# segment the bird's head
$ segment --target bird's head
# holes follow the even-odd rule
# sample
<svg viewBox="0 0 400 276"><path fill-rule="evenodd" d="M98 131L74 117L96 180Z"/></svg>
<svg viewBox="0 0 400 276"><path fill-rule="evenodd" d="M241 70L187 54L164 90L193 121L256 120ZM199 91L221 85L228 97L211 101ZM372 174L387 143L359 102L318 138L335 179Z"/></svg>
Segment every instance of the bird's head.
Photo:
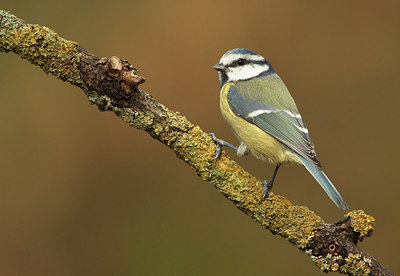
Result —
<svg viewBox="0 0 400 276"><path fill-rule="evenodd" d="M265 58L258 54L250 50L242 48L237 48L227 51L221 58L218 64L214 65L213 68L217 70L219 74L219 78L221 87L227 82L232 82L237 81L248 80L265 74L274 73L273 69L269 63Z"/></svg>

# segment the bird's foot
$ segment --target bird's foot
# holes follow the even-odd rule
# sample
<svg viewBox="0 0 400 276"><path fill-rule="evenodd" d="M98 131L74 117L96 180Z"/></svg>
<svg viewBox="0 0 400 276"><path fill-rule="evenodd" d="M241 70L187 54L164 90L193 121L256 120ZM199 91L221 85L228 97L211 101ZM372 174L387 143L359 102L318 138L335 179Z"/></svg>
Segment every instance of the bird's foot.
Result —
<svg viewBox="0 0 400 276"><path fill-rule="evenodd" d="M212 159L208 162L212 162L215 160L220 156L222 149L223 146L226 146L235 150L238 148L229 143L223 140L216 137L214 133L209 133L210 138L216 143L216 149L215 154L214 154Z"/></svg>
<svg viewBox="0 0 400 276"><path fill-rule="evenodd" d="M260 200L261 203L267 196L269 191L272 189L273 181L269 181L265 180L262 182L264 186L263 194Z"/></svg>
<svg viewBox="0 0 400 276"><path fill-rule="evenodd" d="M219 140L221 140L217 138L214 133L210 133L208 134L212 140L216 143L216 150L214 154L212 159L208 162L212 162L218 158L221 152L222 148L222 146Z"/></svg>

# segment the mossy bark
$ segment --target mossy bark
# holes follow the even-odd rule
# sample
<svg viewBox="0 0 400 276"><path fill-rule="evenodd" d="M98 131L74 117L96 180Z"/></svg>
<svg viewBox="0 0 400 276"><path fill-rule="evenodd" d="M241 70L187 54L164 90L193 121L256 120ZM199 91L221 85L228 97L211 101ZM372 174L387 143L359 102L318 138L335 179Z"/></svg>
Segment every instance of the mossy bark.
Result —
<svg viewBox="0 0 400 276"><path fill-rule="evenodd" d="M215 161L209 162L217 148L208 135L177 112L171 111L138 87L145 79L126 61L117 57L99 58L89 53L75 42L65 40L52 30L43 26L28 24L9 13L0 10L0 52L13 52L32 63L41 67L44 72L81 88L87 95L90 103L97 105L100 111L111 111L131 126L146 131L154 138L168 146L202 178L212 184L221 193L241 210L274 234L278 234L308 254L317 266L324 271L336 271L353 275L392 275L383 266L357 246L357 242L370 235L373 231L374 219L361 211L353 211L347 214L343 220L333 224L327 224L317 215L306 207L293 205L289 200L281 196L270 193L268 198L262 202L258 201L263 192L263 184L243 169L224 153Z"/></svg>

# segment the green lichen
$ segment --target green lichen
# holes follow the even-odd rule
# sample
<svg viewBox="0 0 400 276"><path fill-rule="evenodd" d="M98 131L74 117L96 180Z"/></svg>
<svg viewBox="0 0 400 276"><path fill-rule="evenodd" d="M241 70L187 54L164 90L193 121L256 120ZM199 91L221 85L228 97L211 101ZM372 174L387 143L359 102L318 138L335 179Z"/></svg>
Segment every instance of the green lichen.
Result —
<svg viewBox="0 0 400 276"><path fill-rule="evenodd" d="M321 218L305 207L294 205L283 197L272 194L260 204L260 198L263 191L263 184L240 167L223 152L217 160L210 162L216 150L216 146L209 136L179 113L168 110L165 106L156 103L157 111L140 111L130 108L120 108L113 105L113 101L108 97L85 89L79 76L79 63L80 57L76 43L62 39L53 31L45 27L34 25L27 25L12 15L1 12L0 17L0 51L12 51L42 68L47 73L52 74L63 80L70 82L83 88L92 104L96 104L101 111L112 111L130 125L146 131L156 139L172 148L179 157L192 167L201 178L213 184L217 190L232 201L241 210L248 214L256 221L273 232L282 236L301 249L306 248L316 231L324 227L324 223ZM324 259L317 259L324 267Z"/></svg>
<svg viewBox="0 0 400 276"><path fill-rule="evenodd" d="M97 105L98 109L101 111L109 111L113 112L124 121L130 125L138 129L146 130L154 126L154 119L155 115L151 112L134 112L132 108L124 108L118 107L113 105L113 102L111 98L105 95L100 95L93 91L89 91L86 93L91 104Z"/></svg>
<svg viewBox="0 0 400 276"><path fill-rule="evenodd" d="M332 271L334 272L339 270L341 265L344 261L342 256L340 255L336 255L328 254L325 256L316 256L312 255L312 250L306 250L305 253L310 256L310 257L316 266L317 265L320 269L320 270L324 272L328 272Z"/></svg>
<svg viewBox="0 0 400 276"><path fill-rule="evenodd" d="M306 251L306 254L310 255L310 257L314 263L318 267L319 267L321 271L326 272L330 271L330 264L329 260L331 256L329 253L326 257L322 256L313 256L311 253L311 251Z"/></svg>
<svg viewBox="0 0 400 276"><path fill-rule="evenodd" d="M368 215L362 210L355 210L346 214L345 217L346 217L350 218L352 227L355 232L359 233L359 240L361 241L365 237L371 236L374 230L375 224L375 220L372 216Z"/></svg>
<svg viewBox="0 0 400 276"><path fill-rule="evenodd" d="M132 119L134 116L134 114L131 108L120 108L114 107L114 110L115 114L119 117L125 122L131 125Z"/></svg>
<svg viewBox="0 0 400 276"><path fill-rule="evenodd" d="M203 132L198 126L194 126L188 122L186 118L177 114L172 114L169 112L171 122L177 120L175 123L171 123L181 131L184 130L175 142L173 148L179 157L184 158L186 162L188 162L190 166L194 168L202 178L207 177L203 173L210 164L208 161L212 158L211 148L208 152L205 146L207 143L207 139L209 139L208 135Z"/></svg>
<svg viewBox="0 0 400 276"><path fill-rule="evenodd" d="M342 256L333 256L332 254L328 254L325 256L313 256L311 250L309 250L305 253L311 256L310 257L315 264L324 272L334 271L338 271L338 270L342 273L352 275L369 275L371 268L371 260L363 257L359 254L350 254L344 260Z"/></svg>
<svg viewBox="0 0 400 276"><path fill-rule="evenodd" d="M20 19L4 11L0 11L0 51L8 52L10 51L14 52L22 58L29 60L32 63L41 67L44 72L51 74L61 79L82 87L82 81L80 77L78 68L80 57L78 50L78 45L74 42L63 39L56 33L52 30L44 26L24 24Z"/></svg>
<svg viewBox="0 0 400 276"><path fill-rule="evenodd" d="M346 259L345 257L345 264L340 267L340 272L347 274L354 275L361 275L359 276L365 275L369 275L371 271L371 260L367 258L363 258L361 254L352 254L350 253Z"/></svg>
<svg viewBox="0 0 400 276"><path fill-rule="evenodd" d="M10 28L17 28L21 26L24 22L20 19L10 13L3 10L0 10L0 36L4 35L4 30L6 30Z"/></svg>
<svg viewBox="0 0 400 276"><path fill-rule="evenodd" d="M137 112L139 113L134 113L134 115L131 121L129 122L131 126L133 126L139 129L145 130L149 128L153 125L154 119L154 114L151 112Z"/></svg>
<svg viewBox="0 0 400 276"><path fill-rule="evenodd" d="M99 99L100 95L99 97L99 94L93 91L87 91L86 94L90 103L92 104L96 104Z"/></svg>
<svg viewBox="0 0 400 276"><path fill-rule="evenodd" d="M114 107L115 108L112 103L112 101L109 97L104 95L100 95L95 92L92 91L87 93L90 103L97 105L98 109L101 111L114 111Z"/></svg>
<svg viewBox="0 0 400 276"><path fill-rule="evenodd" d="M298 248L303 249L309 244L316 231L324 227L324 223L322 219L306 207L293 205L290 201L283 197L276 195L273 196L268 198L266 207L265 213L264 215L266 220L261 223L269 227L273 232L282 236L292 243L294 243Z"/></svg>

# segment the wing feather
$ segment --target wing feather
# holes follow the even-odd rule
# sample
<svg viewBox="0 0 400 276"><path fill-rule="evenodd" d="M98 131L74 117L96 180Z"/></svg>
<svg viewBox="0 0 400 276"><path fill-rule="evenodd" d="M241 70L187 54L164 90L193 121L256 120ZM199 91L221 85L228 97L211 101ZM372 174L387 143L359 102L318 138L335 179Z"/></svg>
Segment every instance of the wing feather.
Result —
<svg viewBox="0 0 400 276"><path fill-rule="evenodd" d="M314 146L305 123L301 116L297 110L293 110L276 108L270 105L252 100L243 98L240 92L236 86L232 85L229 90L228 95L228 100L230 107L234 113L245 119L247 121L255 125L275 138L292 150L298 154L311 161L317 166L321 168L321 164L317 158L314 148Z"/></svg>

